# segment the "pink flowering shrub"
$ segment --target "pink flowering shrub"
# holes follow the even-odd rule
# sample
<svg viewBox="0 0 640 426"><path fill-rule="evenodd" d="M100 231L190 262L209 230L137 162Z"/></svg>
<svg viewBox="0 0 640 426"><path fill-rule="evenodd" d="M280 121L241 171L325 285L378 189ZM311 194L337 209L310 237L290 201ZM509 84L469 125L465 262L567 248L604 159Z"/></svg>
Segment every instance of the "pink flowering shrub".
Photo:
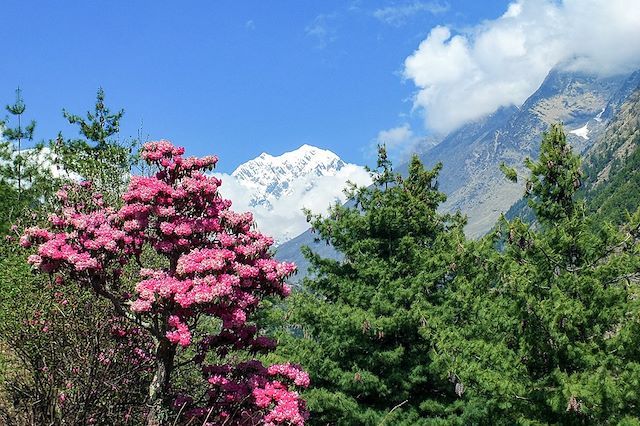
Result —
<svg viewBox="0 0 640 426"><path fill-rule="evenodd" d="M288 364L265 367L248 355L271 350L276 343L260 334L251 319L263 298L272 296L287 297L291 291L284 281L296 269L293 264L276 262L268 251L274 241L254 230L251 213L238 214L230 210L231 202L219 197L220 180L206 174L217 162L217 157L183 158L184 150L165 141L144 144L141 157L157 171L151 177L133 176L120 209L106 206L100 194L92 192L91 183L83 183L81 188L66 188L57 194L61 204L59 211L49 216L49 229L28 228L19 242L25 247L37 245L37 252L27 259L36 268L92 290L96 295L108 299L121 317L139 326L152 336L155 347L153 356L156 369L149 391L149 424L162 424L162 411L171 405L188 418L205 420L212 424L303 424L307 414L304 403L293 388L309 386L308 376L299 368ZM172 387L171 380L180 351L193 353L191 360L201 369L206 391L199 395L185 395ZM138 281L132 295L122 283L123 265L140 265ZM163 267L144 265L145 255L150 249L166 261ZM213 332L203 335L203 323Z"/></svg>

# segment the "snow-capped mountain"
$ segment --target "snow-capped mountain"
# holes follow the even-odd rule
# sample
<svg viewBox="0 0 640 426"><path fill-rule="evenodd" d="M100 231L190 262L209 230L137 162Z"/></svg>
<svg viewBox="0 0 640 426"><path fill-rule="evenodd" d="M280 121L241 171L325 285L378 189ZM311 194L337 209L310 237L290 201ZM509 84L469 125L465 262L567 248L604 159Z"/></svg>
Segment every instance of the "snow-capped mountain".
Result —
<svg viewBox="0 0 640 426"><path fill-rule="evenodd" d="M370 177L363 167L344 162L333 152L305 144L296 150L275 156L265 153L237 167L231 175L217 174L222 180L221 194L233 201L233 210L238 211L252 211L259 230L273 237L279 243L289 240L307 229L306 217L302 212L302 208L308 208L315 213L323 213L332 203L344 201L343 189L349 180L361 185L369 185Z"/></svg>
<svg viewBox="0 0 640 426"><path fill-rule="evenodd" d="M285 196L293 193L297 189L295 183L301 179L312 181L314 179L304 179L325 176L334 176L347 165L335 154L329 150L325 150L305 144L295 150L275 157L264 152L258 157L239 166L232 174L235 178L251 191L250 206L263 205L269 210L273 209L273 203Z"/></svg>

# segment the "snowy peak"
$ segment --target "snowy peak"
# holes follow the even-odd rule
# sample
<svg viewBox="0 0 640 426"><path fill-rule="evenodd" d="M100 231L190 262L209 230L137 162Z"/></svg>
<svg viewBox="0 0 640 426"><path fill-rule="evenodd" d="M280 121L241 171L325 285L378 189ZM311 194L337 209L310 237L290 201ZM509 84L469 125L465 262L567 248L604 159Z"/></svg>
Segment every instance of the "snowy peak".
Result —
<svg viewBox="0 0 640 426"><path fill-rule="evenodd" d="M223 183L220 189L222 196L232 200L234 211L249 211L253 213L257 229L275 239L277 243L282 243L304 232L308 227L303 208L309 209L314 213L326 213L328 207L337 202L345 202L344 190L347 180L363 187L372 183L369 174L364 167L344 162L333 152L308 145L303 145L296 150L275 156L265 153L239 166L231 175L217 174Z"/></svg>
<svg viewBox="0 0 640 426"><path fill-rule="evenodd" d="M267 198L279 198L291 192L291 184L294 180L308 176L333 176L346 165L335 153L305 144L293 151L285 153L279 156L275 156L265 153L239 166L232 174L235 178L246 186L254 190L255 203L259 204Z"/></svg>

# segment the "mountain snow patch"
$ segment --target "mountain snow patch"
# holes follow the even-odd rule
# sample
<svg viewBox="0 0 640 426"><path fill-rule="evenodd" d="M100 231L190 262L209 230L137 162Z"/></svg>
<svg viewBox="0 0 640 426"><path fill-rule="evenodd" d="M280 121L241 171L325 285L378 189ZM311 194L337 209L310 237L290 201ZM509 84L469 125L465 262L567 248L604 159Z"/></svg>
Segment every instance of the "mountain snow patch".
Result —
<svg viewBox="0 0 640 426"><path fill-rule="evenodd" d="M60 165L56 163L57 157L55 153L53 153L49 147L44 147L40 149L28 148L18 151L15 147L11 154L12 161L16 161L15 160L19 154L25 163L30 166L34 166L41 171L48 171L54 179L66 179L76 181L82 180L81 176L74 172L69 172L63 169ZM9 160L0 159L0 167L2 167L9 164Z"/></svg>
<svg viewBox="0 0 640 426"><path fill-rule="evenodd" d="M601 108L603 109L593 118L598 122L602 122L602 115L605 111L606 107Z"/></svg>
<svg viewBox="0 0 640 426"><path fill-rule="evenodd" d="M589 138L588 135L589 131L588 127L588 123L586 123L583 127L573 130L572 130L568 133L574 134L586 140L590 139Z"/></svg>

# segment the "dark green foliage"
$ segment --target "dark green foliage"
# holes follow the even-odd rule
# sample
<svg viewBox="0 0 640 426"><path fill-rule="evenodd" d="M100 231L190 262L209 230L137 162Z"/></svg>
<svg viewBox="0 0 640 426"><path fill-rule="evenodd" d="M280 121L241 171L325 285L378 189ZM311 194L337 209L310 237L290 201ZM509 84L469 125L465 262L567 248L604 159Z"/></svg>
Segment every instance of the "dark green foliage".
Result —
<svg viewBox="0 0 640 426"><path fill-rule="evenodd" d="M87 112L87 119L85 120L80 116L69 113L63 109L63 114L70 124L78 124L80 128L80 132L88 141L96 142L96 148L105 148L108 144L111 137L119 132L119 126L120 120L124 114L124 110L121 110L114 114L111 114L110 110L104 103L105 98L103 89L101 87L96 94L96 103L94 112Z"/></svg>
<svg viewBox="0 0 640 426"><path fill-rule="evenodd" d="M527 160L526 165L531 171L531 175L527 183L527 193L530 197L529 205L534 211L538 220L546 223L561 220L572 217L575 212L576 204L573 198L576 191L581 185L580 161L578 156L571 154L571 148L560 125L552 125L550 132L544 133L538 161L534 162Z"/></svg>
<svg viewBox="0 0 640 426"><path fill-rule="evenodd" d="M429 332L433 307L442 302L442 291L456 275L456 257L464 239L462 217L440 214L436 210L445 197L437 188L436 180L440 166L426 171L418 158L413 158L406 179L394 173L382 147L373 186L366 188L352 188L349 194L354 207L333 206L328 217L313 217L312 226L320 238L330 243L345 257L341 260L323 259L307 250L306 254L317 272L317 278L305 281L306 293L297 294L291 304L290 319L301 331L301 337L285 336L280 354L303 364L311 376L314 389L304 395L312 411L311 424L419 424L427 413L451 409L449 404L457 398L454 387L448 381L434 376L430 369L429 355L431 340Z"/></svg>
<svg viewBox="0 0 640 426"><path fill-rule="evenodd" d="M91 180L108 197L108 201L116 200L126 188L132 163L136 161L132 155L133 149L137 141L122 143L116 139L120 128L120 121L124 113L123 109L113 114L105 104L105 97L103 89L99 89L96 96L96 102L94 110L86 113L86 118L63 111L64 117L72 124L79 125L79 132L82 138L65 140L60 133L56 140L52 142L52 150L57 154L61 168L69 174L78 176L86 180Z"/></svg>
<svg viewBox="0 0 640 426"><path fill-rule="evenodd" d="M624 224L628 219L628 214L633 212L640 204L640 150L635 149L632 155L626 158L624 164L617 168L606 183L587 194L588 198L587 200L589 207L593 210L597 217L608 220L616 224Z"/></svg>
<svg viewBox="0 0 640 426"><path fill-rule="evenodd" d="M531 171L528 196L539 225L535 230L518 219L511 222L503 220L494 234L477 243L466 259L467 274L460 273L449 287L436 332L439 337L435 350L434 365L441 371L449 371L467 388L463 418L483 407L485 412L473 421L506 424L600 424L630 421L640 416L637 386L640 382L638 280L640 265L638 246L640 212L621 230L603 225L596 234L582 202L576 200L579 178L579 160L567 147L562 127L554 126L544 138L539 160L526 164ZM504 247L503 251L494 250L493 246Z"/></svg>
<svg viewBox="0 0 640 426"><path fill-rule="evenodd" d="M636 89L619 108L612 119L607 125L604 133L587 152L581 170L583 177L580 178L582 184L578 192L578 197L585 200L589 213L594 215L594 223L609 221L618 226L624 224L640 204L640 155L637 148L640 141L640 89ZM535 216L524 198L514 204L505 215L510 220L517 217L528 223L535 223Z"/></svg>
<svg viewBox="0 0 640 426"><path fill-rule="evenodd" d="M404 178L395 172L382 146L371 188L350 187L348 206L333 205L327 217L308 215L315 234L341 254L339 261L305 250L315 273L285 307L277 305L255 319L281 338L277 353L268 355L269 360L300 362L312 377L312 388L304 394L312 413L309 425L431 425L640 424L640 209L639 92L622 108L621 119L614 123L582 167L568 145L561 125L552 126L543 139L538 160L525 163L530 172L525 198L485 238L471 242L463 236L464 217L437 212L445 197L437 188L440 165L429 171L414 157ZM26 252L15 245L15 231L0 249L0 422L26 424L86 424L92 416L104 424L118 424L129 409L141 411L150 376L147 368L125 364L122 371L103 361L105 346L115 358L131 351L112 342L110 306L63 285L32 275L24 259ZM100 89L94 110L84 118L64 112L70 123L78 125L81 139L65 140L61 136L51 145L58 163L69 176L93 180L96 187L115 199L123 189L135 160L128 145L117 140L122 111L110 113ZM30 151L35 123L22 124L26 108L19 92L15 103L7 107L10 117L2 123L4 140L0 146L0 230L5 236L11 224L29 208L45 214L50 194L59 184L42 165L46 159L40 146ZM190 388L201 381L198 373L188 369L189 352L185 352L178 387ZM131 384L112 394L106 384L126 375ZM517 181L516 170L500 165L507 179Z"/></svg>
<svg viewBox="0 0 640 426"><path fill-rule="evenodd" d="M20 89L16 89L16 102L5 107L10 115L6 120L0 120L0 128L2 132L2 139L0 143L0 217L0 233L4 235L13 221L24 214L25 209L34 209L53 191L56 185L47 165L50 164L50 159L42 144L32 146L35 128L35 120L23 125L23 118L26 108Z"/></svg>
<svg viewBox="0 0 640 426"><path fill-rule="evenodd" d="M500 170L502 171L506 178L512 182L517 182L517 172L514 168L508 167L503 161L499 166Z"/></svg>
<svg viewBox="0 0 640 426"><path fill-rule="evenodd" d="M306 394L312 412L312 424L613 424L637 424L640 417L640 364L639 247L640 211L632 215L621 229L592 218L578 192L582 182L579 159L570 150L561 126L554 126L544 136L538 160L526 162L530 172L526 197L535 227L518 219L502 219L494 233L478 241L466 241L460 232L461 218L439 215L435 209L445 198L434 185L438 170L425 171L415 159L405 180L394 174L382 151L374 187L351 191L355 207L334 206L328 218L313 218L314 231L344 254L344 260L334 261L307 252L319 275L305 283L308 292L297 294L287 315L294 323L293 333L284 336L280 356L302 362L312 375L314 388Z"/></svg>

